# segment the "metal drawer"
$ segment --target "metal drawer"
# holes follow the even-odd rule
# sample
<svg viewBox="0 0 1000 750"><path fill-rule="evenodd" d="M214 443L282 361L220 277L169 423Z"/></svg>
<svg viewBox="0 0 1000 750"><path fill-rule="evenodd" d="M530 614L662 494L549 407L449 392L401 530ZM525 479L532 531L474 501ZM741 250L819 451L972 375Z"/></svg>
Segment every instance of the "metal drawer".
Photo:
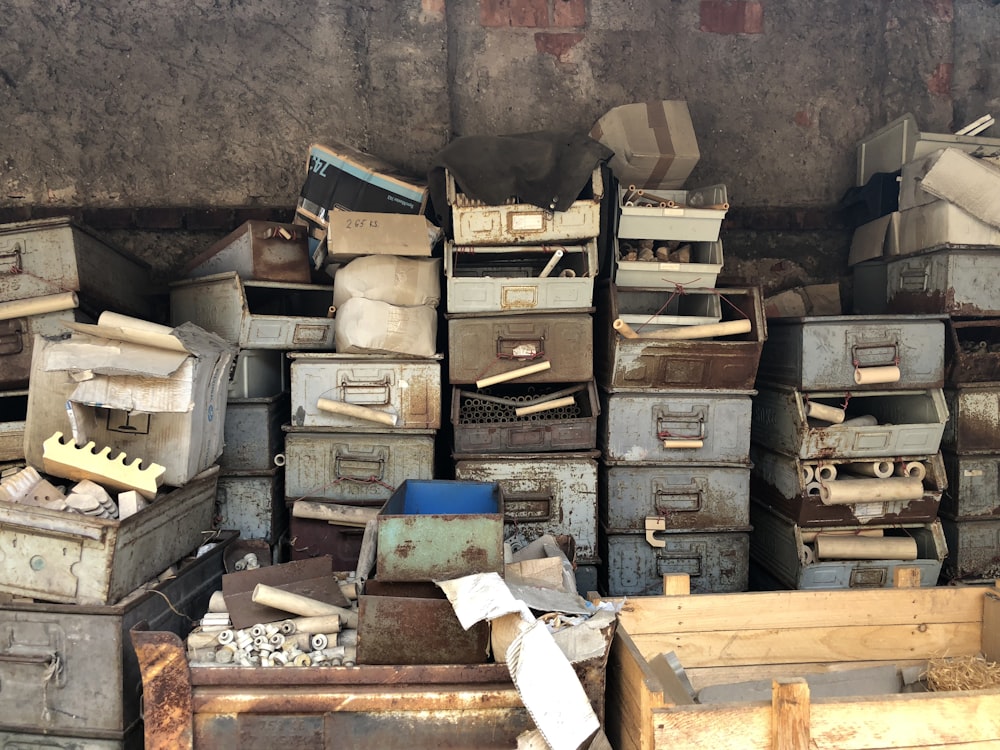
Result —
<svg viewBox="0 0 1000 750"><path fill-rule="evenodd" d="M224 427L224 449L219 461L221 470L227 473L247 471L268 471L274 468L274 458L284 450L284 434L281 427L289 421L289 394L279 394L266 398L228 399Z"/></svg>
<svg viewBox="0 0 1000 750"><path fill-rule="evenodd" d="M945 578L950 579L996 580L1000 575L1000 519L955 521L942 518L941 523L947 543L948 553L942 571Z"/></svg>
<svg viewBox="0 0 1000 750"><path fill-rule="evenodd" d="M66 322L76 322L93 323L93 319L78 309L72 309L19 318L0 320L0 388L7 389L27 387L29 381L35 334L49 337L67 333Z"/></svg>
<svg viewBox="0 0 1000 750"><path fill-rule="evenodd" d="M941 443L946 449L963 455L974 454L996 454L1000 448L1000 383L980 386L968 386L945 389L944 395L948 410L948 419L943 432Z"/></svg>
<svg viewBox="0 0 1000 750"><path fill-rule="evenodd" d="M1000 382L1000 319L957 320L950 317L946 319L945 357L947 382L956 384L978 382Z"/></svg>
<svg viewBox="0 0 1000 750"><path fill-rule="evenodd" d="M934 313L958 316L1000 316L1000 297L997 293L995 281L1000 275L1000 256L993 247L979 248L955 247L889 261L887 265L887 290L889 311L895 313Z"/></svg>
<svg viewBox="0 0 1000 750"><path fill-rule="evenodd" d="M274 548L288 529L288 512L285 506L283 487L283 469L275 468L265 472L230 473L219 477L214 528L238 530L242 539L262 539Z"/></svg>
<svg viewBox="0 0 1000 750"><path fill-rule="evenodd" d="M264 349L240 349L236 356L229 380L228 391L228 399L245 399L269 397L288 391L288 364L284 351Z"/></svg>
<svg viewBox="0 0 1000 750"><path fill-rule="evenodd" d="M945 453L943 458L948 480L948 487L941 501L940 514L944 517L959 521L1000 519L1000 455L958 455Z"/></svg>
<svg viewBox="0 0 1000 750"><path fill-rule="evenodd" d="M24 438L28 391L24 390L0 392L0 464L24 459Z"/></svg>

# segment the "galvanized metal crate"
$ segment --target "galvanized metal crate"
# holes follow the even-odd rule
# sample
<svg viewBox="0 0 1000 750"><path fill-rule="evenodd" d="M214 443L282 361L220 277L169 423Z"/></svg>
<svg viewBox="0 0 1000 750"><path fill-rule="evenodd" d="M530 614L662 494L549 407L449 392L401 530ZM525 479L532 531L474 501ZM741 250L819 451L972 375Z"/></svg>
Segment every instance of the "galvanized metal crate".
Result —
<svg viewBox="0 0 1000 750"><path fill-rule="evenodd" d="M319 408L320 399L365 407L393 416L396 420L395 429L437 429L441 425L441 367L439 359L403 359L388 357L296 352L291 354L291 374L292 426L306 428L321 427L349 431L361 431L377 423L362 418L335 413Z"/></svg>
<svg viewBox="0 0 1000 750"><path fill-rule="evenodd" d="M547 362L549 369L516 378L520 383L559 382L582 382L593 378L594 343L593 317L587 311L574 313L510 312L502 315L484 314L447 314L449 383L454 384L470 384L485 378L504 374L533 364Z"/></svg>
<svg viewBox="0 0 1000 750"><path fill-rule="evenodd" d="M604 388L627 390L700 389L741 390L748 391L754 387L762 345L768 334L758 287L720 289L710 293L719 295L721 317L724 322L746 318L752 323L749 333L721 338L690 340L627 339L613 329L613 323L623 312L656 311L668 300L661 289L649 307L650 295L645 291L622 288L606 282L598 286L596 321L597 358L595 368L599 384ZM684 297L701 296L693 291Z"/></svg>
<svg viewBox="0 0 1000 750"><path fill-rule="evenodd" d="M593 564L599 560L597 548L597 514L598 470L595 452L585 453L482 455L455 455L455 476L457 480L499 483L503 492L505 537L516 536L528 542L544 534L572 536L575 542L576 563Z"/></svg>
<svg viewBox="0 0 1000 750"><path fill-rule="evenodd" d="M221 272L236 271L242 279L300 283L310 283L310 267L305 226L257 220L249 220L187 263L180 273L185 278L201 277Z"/></svg>
<svg viewBox="0 0 1000 750"><path fill-rule="evenodd" d="M1000 382L1000 319L985 319L959 320L949 317L946 321L945 356L947 382L953 384L980 382Z"/></svg>
<svg viewBox="0 0 1000 750"><path fill-rule="evenodd" d="M24 444L25 422L27 414L28 390L13 390L0 392L0 464L22 460L24 456Z"/></svg>
<svg viewBox="0 0 1000 750"><path fill-rule="evenodd" d="M503 384L477 390L465 390L458 387L452 387L451 417L454 433L454 449L456 453L537 453L555 451L587 451L595 449L597 444L597 420L599 409L596 387L593 380L586 383L568 386L561 384ZM517 417L516 409L536 405L543 400L554 400L558 398L572 399L572 403L558 408Z"/></svg>
<svg viewBox="0 0 1000 750"><path fill-rule="evenodd" d="M644 205L637 195L627 187L618 187L618 209L617 236L624 238L641 238L665 240L716 241L719 236L722 222L728 209L728 196L726 187L723 183L690 190L650 190L648 198L653 202Z"/></svg>
<svg viewBox="0 0 1000 750"><path fill-rule="evenodd" d="M649 260L624 260L625 255L640 242L615 238L613 244L615 273L614 282L621 287L635 287L688 290L713 288L723 267L723 246L721 240L690 243L690 261L681 262Z"/></svg>
<svg viewBox="0 0 1000 750"><path fill-rule="evenodd" d="M753 440L776 451L806 459L839 458L875 458L894 455L909 456L932 455L939 450L948 414L942 389L931 389L922 391L818 392L804 393L790 386L776 385L762 385L753 400L752 420ZM840 425L811 420L806 416L809 401L839 408L846 403L846 421ZM877 425L853 425L850 420L862 416L875 418Z"/></svg>
<svg viewBox="0 0 1000 750"><path fill-rule="evenodd" d="M131 734L138 729L138 747L142 747L141 714L142 686L139 666L129 638L129 630L143 622L151 628L187 635L192 621L204 615L211 594L221 587L224 551L237 535L230 530L218 534L215 546L199 557L187 557L178 567L176 574L155 585L138 587L116 603L104 605L76 605L18 601L0 604L0 681L0 740L6 741L3 747L135 748ZM186 554L193 554L196 548L190 548L169 563L176 563Z"/></svg>
<svg viewBox="0 0 1000 750"><path fill-rule="evenodd" d="M215 528L238 530L242 539L262 539L274 548L289 529L289 516L284 500L284 471L278 467L264 472L227 473L219 476L214 523Z"/></svg>
<svg viewBox="0 0 1000 750"><path fill-rule="evenodd" d="M763 348L758 375L763 382L790 384L807 392L839 389L866 390L941 388L944 380L944 319L939 316L827 316L772 319L769 323L769 337Z"/></svg>
<svg viewBox="0 0 1000 750"><path fill-rule="evenodd" d="M663 576L670 574L689 574L692 593L721 593L745 591L747 587L749 563L749 545L747 529L724 532L671 532L657 535L662 547L651 546L644 534L616 534L602 528L600 536L603 563L599 568L600 591L610 596L658 595L663 593Z"/></svg>
<svg viewBox="0 0 1000 750"><path fill-rule="evenodd" d="M224 449L219 461L221 470L226 473L253 471L269 471L275 467L274 458L284 450L284 434L282 428L290 419L290 404L288 393L280 393L269 397L240 399L228 399L224 427Z"/></svg>
<svg viewBox="0 0 1000 750"><path fill-rule="evenodd" d="M750 440L751 391L734 392L720 391L679 390L651 392L602 391L599 430L601 447L607 460L657 464L670 463L747 465Z"/></svg>
<svg viewBox="0 0 1000 750"><path fill-rule="evenodd" d="M948 411L948 419L944 427L942 438L942 446L948 450L964 455L973 454L996 454L1000 445L1000 383L992 383L952 387L944 390L944 395Z"/></svg>
<svg viewBox="0 0 1000 750"><path fill-rule="evenodd" d="M605 461L601 464L599 492L601 524L611 533L633 533L645 531L645 518L652 516L662 517L666 531L727 531L747 528L749 524L750 467L665 465L657 466L638 466L634 464Z"/></svg>
<svg viewBox="0 0 1000 750"><path fill-rule="evenodd" d="M1000 272L1000 256L994 247L946 246L931 252L890 260L887 265L887 286L888 308L891 313L934 313L958 316L1000 316L1000 292L994 283Z"/></svg>
<svg viewBox="0 0 1000 750"><path fill-rule="evenodd" d="M947 543L948 555L943 566L942 575L948 579L983 579L994 580L1000 577L1000 519L955 521L945 518L940 520Z"/></svg>
<svg viewBox="0 0 1000 750"><path fill-rule="evenodd" d="M288 391L288 363L285 351L265 349L239 349L230 376L227 394L229 399L245 399L270 397Z"/></svg>
<svg viewBox="0 0 1000 750"><path fill-rule="evenodd" d="M957 455L950 453L943 453L943 460L948 479L948 486L942 498L940 506L940 515L953 520L963 521L1000 519L1000 455Z"/></svg>
<svg viewBox="0 0 1000 750"><path fill-rule="evenodd" d="M323 432L311 430L307 432L290 431L286 433L284 458L286 496L292 500L300 498L323 498L339 502L385 501L405 479L431 479L434 474L434 431L409 431L404 434L387 430L369 430L363 433Z"/></svg>
<svg viewBox="0 0 1000 750"><path fill-rule="evenodd" d="M64 323L73 322L94 323L93 319L88 315L79 309L73 309L5 320L0 320L0 388L10 389L26 387L29 381L35 336L40 335L49 337L69 333Z"/></svg>
<svg viewBox="0 0 1000 750"><path fill-rule="evenodd" d="M940 519L921 524L903 524L881 527L885 536L914 538L917 549L917 560L816 560L803 540L803 528L751 497L751 515L750 554L757 563L789 589L803 589L890 588L894 586L894 574L897 569L920 569L920 586L936 586L948 548ZM856 531L857 527L832 527L828 526L810 531Z"/></svg>

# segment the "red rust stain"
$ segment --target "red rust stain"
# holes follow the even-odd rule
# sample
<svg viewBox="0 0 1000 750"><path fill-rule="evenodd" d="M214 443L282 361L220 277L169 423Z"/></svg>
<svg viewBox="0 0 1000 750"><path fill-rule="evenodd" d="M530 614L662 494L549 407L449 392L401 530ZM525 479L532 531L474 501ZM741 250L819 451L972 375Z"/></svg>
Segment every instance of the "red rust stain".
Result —
<svg viewBox="0 0 1000 750"><path fill-rule="evenodd" d="M953 0L925 0L926 6L933 17L937 20L946 23L951 23L954 19L954 15Z"/></svg>
<svg viewBox="0 0 1000 750"><path fill-rule="evenodd" d="M796 112L793 118L796 125L806 128L811 127L813 123L811 117L808 112L804 110L801 110Z"/></svg>
<svg viewBox="0 0 1000 750"><path fill-rule="evenodd" d="M763 7L761 3L750 0L701 0L699 11L700 31L709 33L728 34L763 34Z"/></svg>
<svg viewBox="0 0 1000 750"><path fill-rule="evenodd" d="M942 97L950 97L952 80L953 64L948 62L941 62L937 67L934 72L927 81L927 87L929 92L934 95Z"/></svg>
<svg viewBox="0 0 1000 750"><path fill-rule="evenodd" d="M406 543L402 543L396 546L395 551L395 556L402 558L408 558L409 554L413 551L415 545L411 542Z"/></svg>
<svg viewBox="0 0 1000 750"><path fill-rule="evenodd" d="M559 63L568 62L568 54L583 38L583 34L579 33L554 34L549 33L535 33L535 39L536 49L539 53L552 55Z"/></svg>

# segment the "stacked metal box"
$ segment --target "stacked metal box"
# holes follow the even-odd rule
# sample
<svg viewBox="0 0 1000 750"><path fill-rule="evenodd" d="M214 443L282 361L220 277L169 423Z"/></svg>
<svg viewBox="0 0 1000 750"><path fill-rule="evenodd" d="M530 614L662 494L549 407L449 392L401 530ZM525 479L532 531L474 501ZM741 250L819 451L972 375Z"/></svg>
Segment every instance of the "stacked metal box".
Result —
<svg viewBox="0 0 1000 750"><path fill-rule="evenodd" d="M720 227L728 206L724 185L697 190L640 190L619 185L612 279L601 283L597 304L598 378L601 388L600 447L602 451L599 491L602 590L611 596L661 593L664 574L688 573L693 592L744 591L748 577L750 400L766 328L758 288L716 289L716 279L723 265Z"/></svg>
<svg viewBox="0 0 1000 750"><path fill-rule="evenodd" d="M764 347L753 408L751 554L765 578L781 586L800 589L892 586L903 568L919 570L921 585L935 586L947 548L937 513L947 481L939 449L948 413L942 388L944 376L944 323L941 316L871 316L823 316L770 319L770 337Z"/></svg>
<svg viewBox="0 0 1000 750"><path fill-rule="evenodd" d="M446 174L453 236L445 243L445 258L450 414L456 479L497 482L503 489L506 537L516 549L544 533L573 537L579 589L595 590L597 566L597 433L598 397L593 374L593 295L598 266L597 242L604 185L600 169L595 169L588 186L566 212L552 212L524 203L487 205L460 192L451 173Z"/></svg>

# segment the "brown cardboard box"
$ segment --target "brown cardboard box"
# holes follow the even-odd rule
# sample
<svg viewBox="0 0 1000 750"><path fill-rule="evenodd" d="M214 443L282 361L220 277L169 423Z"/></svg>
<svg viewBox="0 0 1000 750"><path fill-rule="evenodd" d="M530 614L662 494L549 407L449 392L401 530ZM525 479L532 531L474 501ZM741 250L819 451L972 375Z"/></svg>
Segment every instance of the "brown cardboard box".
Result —
<svg viewBox="0 0 1000 750"><path fill-rule="evenodd" d="M850 267L862 262L881 258L885 256L898 254L899 234L899 212L894 212L864 224L856 229L853 236L848 261Z"/></svg>
<svg viewBox="0 0 1000 750"><path fill-rule="evenodd" d="M839 284L833 283L798 287L781 292L764 300L765 313L767 318L831 315L838 315L842 313Z"/></svg>

